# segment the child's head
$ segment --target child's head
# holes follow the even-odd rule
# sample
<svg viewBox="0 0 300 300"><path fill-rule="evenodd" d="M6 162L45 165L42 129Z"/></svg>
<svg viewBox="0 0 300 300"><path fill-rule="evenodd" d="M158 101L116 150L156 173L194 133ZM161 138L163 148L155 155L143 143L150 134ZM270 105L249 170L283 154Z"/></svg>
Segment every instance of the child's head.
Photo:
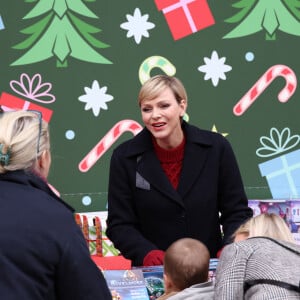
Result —
<svg viewBox="0 0 300 300"><path fill-rule="evenodd" d="M210 254L206 246L199 241L191 238L184 238L176 241L171 245L169 247L166 251L164 259L164 279L166 292L175 291L180 291L192 285L204 282L208 280Z"/></svg>

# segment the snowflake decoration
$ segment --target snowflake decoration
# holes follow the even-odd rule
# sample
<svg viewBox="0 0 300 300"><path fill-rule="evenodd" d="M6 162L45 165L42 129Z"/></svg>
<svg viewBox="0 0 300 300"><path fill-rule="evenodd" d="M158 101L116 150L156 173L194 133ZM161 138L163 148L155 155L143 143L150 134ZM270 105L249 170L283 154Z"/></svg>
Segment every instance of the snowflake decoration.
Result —
<svg viewBox="0 0 300 300"><path fill-rule="evenodd" d="M91 88L87 87L84 88L86 94L79 97L79 101L84 102L86 103L85 107L85 111L86 110L92 109L95 116L98 116L100 112L101 108L105 110L109 109L106 103L113 100L113 96L106 94L107 88L106 86L100 88L99 84L97 80L94 80Z"/></svg>
<svg viewBox="0 0 300 300"><path fill-rule="evenodd" d="M205 73L204 80L208 80L211 79L213 86L217 86L219 82L220 79L224 80L227 78L226 77L225 73L232 70L231 66L225 64L226 59L225 57L219 58L217 51L213 51L210 60L208 57L204 57L204 59L205 65L202 65L198 67L198 71Z"/></svg>
<svg viewBox="0 0 300 300"><path fill-rule="evenodd" d="M146 14L142 16L141 12L139 8L135 8L135 10L133 16L129 14L125 15L128 21L121 24L120 27L123 29L128 30L127 34L127 38L134 37L136 43L139 45L143 36L147 38L149 37L149 35L148 30L149 30L155 27L155 24L152 23L147 21L149 16L150 15Z"/></svg>

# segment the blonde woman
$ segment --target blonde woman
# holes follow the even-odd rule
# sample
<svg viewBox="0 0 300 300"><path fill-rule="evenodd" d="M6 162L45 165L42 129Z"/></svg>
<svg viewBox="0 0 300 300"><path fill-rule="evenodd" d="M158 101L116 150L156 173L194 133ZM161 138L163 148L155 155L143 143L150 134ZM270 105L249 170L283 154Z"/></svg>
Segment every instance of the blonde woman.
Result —
<svg viewBox="0 0 300 300"><path fill-rule="evenodd" d="M290 242L295 244L295 240L288 227L284 220L276 214L272 213L271 214L265 213L266 214L261 214L255 217L250 219L239 227L234 234L233 238L235 242L245 239L249 237L264 236L272 238Z"/></svg>
<svg viewBox="0 0 300 300"><path fill-rule="evenodd" d="M299 285L300 273L300 246L297 245L285 221L279 216L275 214L261 214L249 220L238 229L235 233L235 243L225 247L221 255L217 269L215 287L215 299L275 299L300 299L300 289Z"/></svg>
<svg viewBox="0 0 300 300"><path fill-rule="evenodd" d="M185 121L184 117L188 103L186 91L181 81L175 77L164 75L155 75L144 83L140 90L138 101L144 126L143 130L136 136L118 146L114 151L111 158L108 194L108 205L107 234L109 238L125 257L131 260L134 266L141 266L162 265L165 251L172 243L181 238L191 237L203 242L209 250L211 257L216 257L218 251L226 244L230 242L231 235L243 222L252 216L252 210L248 207L248 203L237 162L231 146L227 139L220 134L198 128ZM224 238L221 233L220 224L223 228Z"/></svg>
<svg viewBox="0 0 300 300"><path fill-rule="evenodd" d="M51 163L50 144L48 126L42 119L41 113L37 111L18 111L14 112L0 112L0 119L0 244L0 291L1 299L7 299L54 300L111 299L111 295L101 272L91 260L87 246L80 229L74 220L73 209L65 203L50 189L46 179L48 175Z"/></svg>

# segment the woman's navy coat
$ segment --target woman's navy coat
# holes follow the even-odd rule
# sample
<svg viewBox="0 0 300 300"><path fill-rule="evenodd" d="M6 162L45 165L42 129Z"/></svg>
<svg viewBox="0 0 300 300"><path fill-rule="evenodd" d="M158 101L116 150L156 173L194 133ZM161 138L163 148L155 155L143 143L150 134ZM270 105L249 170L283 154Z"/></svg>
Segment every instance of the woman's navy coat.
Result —
<svg viewBox="0 0 300 300"><path fill-rule="evenodd" d="M252 210L249 208L237 162L229 142L220 134L202 130L183 121L183 128L186 138L184 158L179 184L177 192L172 186L161 167L153 148L150 132L145 128L136 136L132 139L123 143L114 150L111 160L108 197L107 236L121 252L125 257L132 260L133 265L141 265L144 257L148 252L155 249L166 250L171 243L180 238L189 237L202 241L209 249L212 257L216 257L216 253L230 238L235 229L244 221L252 216ZM220 226L222 224L225 236L222 242Z"/></svg>
<svg viewBox="0 0 300 300"><path fill-rule="evenodd" d="M106 282L101 272L91 259L86 242L81 230L74 220L73 209L66 204L51 191L46 183L39 177L32 173L21 171L13 171L0 175L0 292L0 299L7 300L92 300L101 299L106 300L111 299L111 294L108 289Z"/></svg>

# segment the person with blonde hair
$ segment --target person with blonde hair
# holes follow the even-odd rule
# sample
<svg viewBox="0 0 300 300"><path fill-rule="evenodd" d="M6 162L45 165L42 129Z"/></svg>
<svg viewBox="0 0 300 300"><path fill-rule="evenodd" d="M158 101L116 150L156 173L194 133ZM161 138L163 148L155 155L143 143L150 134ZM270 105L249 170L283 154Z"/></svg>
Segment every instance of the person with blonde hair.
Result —
<svg viewBox="0 0 300 300"><path fill-rule="evenodd" d="M75 222L73 214L74 210L55 194L49 186L47 179L51 163L50 142L48 124L42 120L42 114L38 111L20 111L6 112L0 111L0 229L0 264L1 268L0 279L0 291L1 299L59 300L104 299L104 300L112 298L102 273L91 259L86 243L81 230Z"/></svg>
<svg viewBox="0 0 300 300"><path fill-rule="evenodd" d="M283 218L273 213L266 213L255 216L255 217L250 219L239 227L236 231L233 236L235 242L236 241L243 240L249 237L263 236L281 240L293 243L295 243L295 240L289 228Z"/></svg>
<svg viewBox="0 0 300 300"><path fill-rule="evenodd" d="M206 246L199 241L191 238L183 238L174 242L166 251L164 258L164 283L165 293L157 300L163 300L167 299L172 300L188 300L213 299L214 291L213 282L208 280L210 255Z"/></svg>
<svg viewBox="0 0 300 300"><path fill-rule="evenodd" d="M215 299L279 299L299 299L300 295L300 288L299 284L300 274L300 246L297 245L285 221L279 215L264 213L250 219L235 232L235 243L226 246L223 250L217 267L215 285ZM240 238L242 233L245 238Z"/></svg>
<svg viewBox="0 0 300 300"><path fill-rule="evenodd" d="M187 237L194 238L204 243L210 252L211 257L216 257L219 250L226 244L231 242L231 236L238 226L254 214L249 207L237 161L229 141L220 134L199 128L190 124L185 118L188 103L186 91L181 81L176 77L165 75L157 75L152 77L143 84L138 95L138 103L144 125L143 130L131 139L122 143L115 148L111 157L108 193L108 213L106 234L123 256L131 260L134 266L143 266L162 265L165 251L174 242L178 239ZM223 236L219 225L223 226L224 236Z"/></svg>

